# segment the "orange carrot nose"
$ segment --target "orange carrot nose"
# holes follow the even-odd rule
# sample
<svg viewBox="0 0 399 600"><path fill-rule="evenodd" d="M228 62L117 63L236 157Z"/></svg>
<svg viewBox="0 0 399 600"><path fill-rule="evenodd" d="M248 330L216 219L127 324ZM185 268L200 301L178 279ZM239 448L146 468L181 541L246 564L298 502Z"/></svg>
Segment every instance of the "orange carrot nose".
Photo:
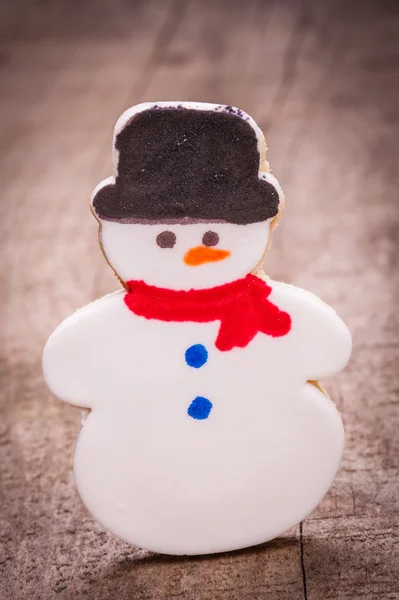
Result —
<svg viewBox="0 0 399 600"><path fill-rule="evenodd" d="M184 257L184 261L187 265L192 266L198 266L205 263L212 262L216 262L224 259L231 255L230 251L224 250L203 246L198 246L192 248L185 253Z"/></svg>

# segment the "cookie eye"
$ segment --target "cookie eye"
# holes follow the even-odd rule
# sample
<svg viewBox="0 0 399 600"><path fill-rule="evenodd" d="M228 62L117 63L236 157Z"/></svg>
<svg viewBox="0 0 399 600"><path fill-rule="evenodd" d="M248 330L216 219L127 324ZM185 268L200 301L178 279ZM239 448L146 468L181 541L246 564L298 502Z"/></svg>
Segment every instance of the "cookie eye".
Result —
<svg viewBox="0 0 399 600"><path fill-rule="evenodd" d="M173 232L169 231L164 231L157 235L156 241L157 245L162 248L171 248L175 245L176 241L176 236Z"/></svg>
<svg viewBox="0 0 399 600"><path fill-rule="evenodd" d="M208 246L208 247L217 245L219 241L219 237L217 233L212 231L207 231L203 236L202 241L203 245Z"/></svg>

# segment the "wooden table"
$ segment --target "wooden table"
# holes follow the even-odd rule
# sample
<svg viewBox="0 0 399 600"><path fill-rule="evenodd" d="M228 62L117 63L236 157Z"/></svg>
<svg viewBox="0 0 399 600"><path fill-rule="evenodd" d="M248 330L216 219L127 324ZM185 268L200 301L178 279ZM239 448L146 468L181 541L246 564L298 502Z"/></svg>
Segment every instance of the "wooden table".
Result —
<svg viewBox="0 0 399 600"><path fill-rule="evenodd" d="M398 414L398 221L397 108L398 24L392 1L273 2L228 0L102 1L94 2L10 3L2 6L0 115L2 172L1 217L1 449L0 596L3 600L92 599L278 600L399 599L398 518L399 419ZM95 184L111 172L111 138L114 121L128 107L145 99L186 99L235 104L254 116L266 133L271 163L287 194L286 210L265 263L268 275L312 290L337 309L354 333L354 357L345 372L325 383L343 415L347 437L345 455L336 482L317 510L302 524L275 541L239 552L207 557L178 558L156 555L129 546L111 536L92 520L77 495L71 469L73 448L80 425L80 412L54 399L43 382L40 364L42 346L53 328L75 309L119 286L97 247L96 225L88 210L88 198Z"/></svg>

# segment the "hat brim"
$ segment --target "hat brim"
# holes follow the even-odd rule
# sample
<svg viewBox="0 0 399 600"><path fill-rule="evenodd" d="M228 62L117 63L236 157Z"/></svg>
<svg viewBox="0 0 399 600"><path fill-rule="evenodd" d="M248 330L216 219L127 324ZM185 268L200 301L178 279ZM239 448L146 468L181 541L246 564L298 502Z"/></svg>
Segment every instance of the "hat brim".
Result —
<svg viewBox="0 0 399 600"><path fill-rule="evenodd" d="M207 194L206 198L202 197L200 185L193 196L193 189L184 189L184 185L180 185L177 190L172 184L154 188L144 187L131 181L128 188L120 186L116 183L103 186L94 196L92 204L96 214L101 220L117 221L122 223L143 222L192 222L196 221L209 222L225 222L243 225L267 220L276 216L279 209L280 198L277 189L268 181L264 179L259 179L255 186L253 181L243 185L238 189L224 186L220 194ZM184 204L179 200L182 196L186 198ZM238 193L240 201L236 202Z"/></svg>

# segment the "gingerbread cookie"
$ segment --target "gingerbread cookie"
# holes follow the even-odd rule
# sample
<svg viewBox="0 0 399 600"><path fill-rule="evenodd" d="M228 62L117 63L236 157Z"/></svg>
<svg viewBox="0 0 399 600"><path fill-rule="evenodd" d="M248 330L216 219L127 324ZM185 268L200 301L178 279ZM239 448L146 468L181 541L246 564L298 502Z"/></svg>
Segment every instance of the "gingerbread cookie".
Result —
<svg viewBox="0 0 399 600"><path fill-rule="evenodd" d="M89 305L69 317L51 335L44 350L43 367L48 386L62 401L91 410L77 440L74 462L76 483L86 507L104 527L128 542L165 554L198 554L232 550L271 540L299 522L316 507L333 481L341 459L344 437L342 422L333 402L311 381L340 372L352 352L350 332L332 309L307 291L265 278L259 268L283 199L279 185L268 169L263 135L253 120L239 109L211 104L163 102L141 104L125 112L116 124L114 140L114 176L100 183L93 193L92 210L100 224L100 240L105 257L126 287Z"/></svg>

